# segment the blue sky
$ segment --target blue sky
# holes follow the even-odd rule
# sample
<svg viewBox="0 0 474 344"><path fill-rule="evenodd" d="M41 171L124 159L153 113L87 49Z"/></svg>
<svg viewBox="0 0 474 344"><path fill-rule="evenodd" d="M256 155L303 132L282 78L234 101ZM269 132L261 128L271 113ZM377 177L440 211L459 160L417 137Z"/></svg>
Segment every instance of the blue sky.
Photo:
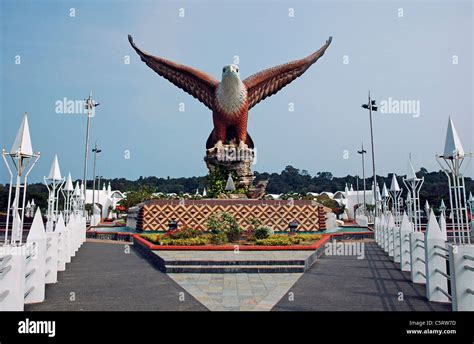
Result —
<svg viewBox="0 0 474 344"><path fill-rule="evenodd" d="M207 171L203 159L205 142L212 128L211 112L196 100L157 75L139 60L127 41L127 34L132 34L137 45L146 51L206 71L219 79L223 65L232 63L235 55L239 56L240 73L243 78L268 67L306 56L320 47L330 35L334 40L325 55L302 76L277 94L263 101L250 111L248 130L256 143L258 160L254 170L278 172L290 164L314 174L319 171L329 171L338 176L361 173L360 157L355 153L363 140L369 149L368 113L359 106L366 100L369 88L378 102L390 99L420 101L420 115L389 113L375 113L374 120L377 174L405 173L407 156L411 152L415 167L423 166L430 170L439 169L433 155L442 152L448 116L452 115L465 149L473 150L473 2L383 1L218 1L18 1L2 0L0 35L1 54L0 67L0 145L10 148L24 112L28 111L33 146L42 156L30 179L38 182L49 170L54 154L58 154L63 175L70 170L75 179L82 176L86 116L79 114L57 114L55 102L62 99L79 100L87 97L90 89L100 104L92 123L91 144L97 141L102 150L98 165L99 174L107 178L124 177L132 179L150 175L165 177L204 175ZM0 167L1 182L6 182L6 168ZM472 162L465 174L474 175ZM179 103L185 103L185 112L179 112ZM288 112L289 103L294 103L294 112ZM289 8L294 8L294 17L289 17ZM184 17L179 16L179 8L184 8ZM14 64L17 56L21 57L21 64ZM75 17L70 16L71 7L75 9ZM123 62L130 55L130 65Z"/></svg>

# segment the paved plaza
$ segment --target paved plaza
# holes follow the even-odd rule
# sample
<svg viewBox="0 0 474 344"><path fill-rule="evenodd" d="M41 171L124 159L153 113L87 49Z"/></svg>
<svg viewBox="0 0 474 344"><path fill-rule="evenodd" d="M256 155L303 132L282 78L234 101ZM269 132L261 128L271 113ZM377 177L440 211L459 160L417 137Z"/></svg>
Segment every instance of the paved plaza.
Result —
<svg viewBox="0 0 474 344"><path fill-rule="evenodd" d="M200 311L204 310L223 311L267 311L271 310L284 311L450 311L452 305L428 302L425 297L425 286L411 283L408 274L400 271L396 264L390 261L386 254L372 242L365 242L365 259L359 259L355 256L322 256L306 273L240 273L234 274L188 273L166 274L161 272L131 247L129 252L124 244L112 243L86 242L73 259L66 271L60 272L57 284L47 285L45 303L24 306L26 311L47 310L69 310L80 311L101 310L108 311L119 310ZM184 256L194 255L199 256L205 254L188 251ZM285 256L288 252L282 252L286 259L290 258Z"/></svg>
<svg viewBox="0 0 474 344"><path fill-rule="evenodd" d="M165 274L159 271L131 247L116 243L108 243L86 242L79 250L68 265L66 271L58 273L58 282L51 285L46 285L46 297L44 303L25 305L25 311L153 311L157 310L166 311L203 311L208 310Z"/></svg>

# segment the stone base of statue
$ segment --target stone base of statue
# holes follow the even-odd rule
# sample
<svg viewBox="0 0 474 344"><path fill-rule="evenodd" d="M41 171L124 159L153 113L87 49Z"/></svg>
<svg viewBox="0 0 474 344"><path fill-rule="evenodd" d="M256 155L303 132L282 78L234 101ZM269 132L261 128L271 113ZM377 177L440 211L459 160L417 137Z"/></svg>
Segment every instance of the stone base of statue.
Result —
<svg viewBox="0 0 474 344"><path fill-rule="evenodd" d="M252 187L252 183L255 178L252 171L251 167L255 160L255 150L247 147L240 147L236 144L231 143L213 147L210 149L206 150L206 156L203 158L211 174L215 169L220 167L224 169L225 174L231 173L235 176L234 181L236 189L243 188L249 191Z"/></svg>

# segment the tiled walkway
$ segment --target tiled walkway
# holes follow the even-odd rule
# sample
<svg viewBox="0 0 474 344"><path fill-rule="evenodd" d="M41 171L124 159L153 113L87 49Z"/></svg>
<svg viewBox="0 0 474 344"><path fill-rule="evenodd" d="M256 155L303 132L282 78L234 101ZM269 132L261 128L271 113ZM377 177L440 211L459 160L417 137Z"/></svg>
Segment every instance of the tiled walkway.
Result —
<svg viewBox="0 0 474 344"><path fill-rule="evenodd" d="M191 274L179 273L177 274L168 274L171 278L203 304L211 311L269 311L281 299L297 280L301 277L302 273L241 273L231 274L227 273L223 274Z"/></svg>
<svg viewBox="0 0 474 344"><path fill-rule="evenodd" d="M123 244L111 244L87 242L79 251L68 266L66 272L59 272L58 283L47 286L45 303L25 306L25 310L179 310L270 310L359 311L450 311L451 305L429 302L425 299L425 286L411 283L408 274L401 271L375 243L365 243L365 259L358 259L354 256L323 256L306 273L270 274L163 274L131 248L127 254Z"/></svg>

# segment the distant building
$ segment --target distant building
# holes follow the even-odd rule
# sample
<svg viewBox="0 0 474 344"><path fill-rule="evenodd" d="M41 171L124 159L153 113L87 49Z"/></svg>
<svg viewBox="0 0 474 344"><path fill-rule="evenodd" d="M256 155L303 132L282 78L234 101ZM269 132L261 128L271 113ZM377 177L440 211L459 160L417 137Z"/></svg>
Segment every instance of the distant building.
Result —
<svg viewBox="0 0 474 344"><path fill-rule="evenodd" d="M102 190L95 190L94 202L101 205L102 211L101 218L112 218L112 214L111 214L109 209L111 206L113 210L118 203L118 202L124 198L123 192L117 190L111 191L111 185L109 182L107 189L104 182ZM86 203L92 204L93 196L93 190L88 189L86 192Z"/></svg>
<svg viewBox="0 0 474 344"><path fill-rule="evenodd" d="M345 191L337 191L331 198L338 202L340 204L345 206L345 211L347 218L351 220L355 218L355 211L358 207L364 203L364 190L355 191L351 185L350 189L346 184ZM366 201L368 205L374 205L374 195L373 190L366 190L365 193Z"/></svg>

